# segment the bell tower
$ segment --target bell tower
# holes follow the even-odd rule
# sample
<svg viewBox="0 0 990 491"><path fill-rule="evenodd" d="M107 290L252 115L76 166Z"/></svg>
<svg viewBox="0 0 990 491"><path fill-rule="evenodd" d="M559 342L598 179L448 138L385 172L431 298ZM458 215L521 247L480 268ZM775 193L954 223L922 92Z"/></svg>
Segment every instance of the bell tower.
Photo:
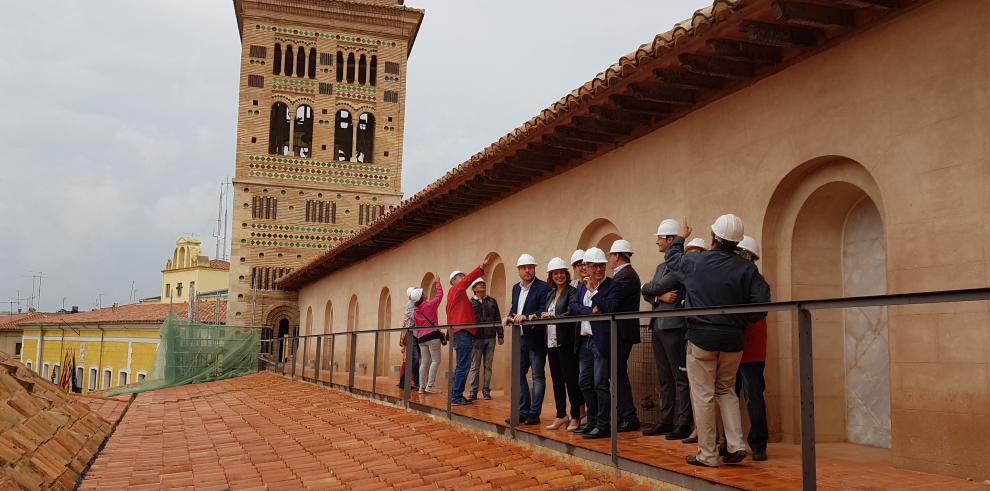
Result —
<svg viewBox="0 0 990 491"><path fill-rule="evenodd" d="M294 293L279 290L277 280L380 217L400 201L407 60L425 12L404 6L402 0L233 0L242 45L234 186L228 323L242 325L289 326L289 332L299 328L298 310Z"/></svg>

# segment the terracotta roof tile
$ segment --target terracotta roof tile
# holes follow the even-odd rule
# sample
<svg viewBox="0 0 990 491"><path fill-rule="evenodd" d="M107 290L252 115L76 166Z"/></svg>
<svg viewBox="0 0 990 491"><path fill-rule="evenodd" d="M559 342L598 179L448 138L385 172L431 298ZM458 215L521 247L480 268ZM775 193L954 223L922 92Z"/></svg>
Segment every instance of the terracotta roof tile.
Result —
<svg viewBox="0 0 990 491"><path fill-rule="evenodd" d="M213 259L209 261L208 266L209 269L215 269L220 270L229 271L230 267L230 262L223 260Z"/></svg>
<svg viewBox="0 0 990 491"><path fill-rule="evenodd" d="M180 317L186 318L188 311L188 302L172 304L144 303L129 304L73 314L67 313L42 314L25 321L20 321L20 326L31 325L65 325L96 324L159 323L164 322L170 310ZM205 323L213 323L215 319L216 300L199 300L197 311L198 320ZM219 310L220 314L220 323L226 323L226 300L220 300Z"/></svg>
<svg viewBox="0 0 990 491"><path fill-rule="evenodd" d="M19 313L0 316L0 331L22 331L20 324L39 318L46 314L39 312L28 312L26 313Z"/></svg>

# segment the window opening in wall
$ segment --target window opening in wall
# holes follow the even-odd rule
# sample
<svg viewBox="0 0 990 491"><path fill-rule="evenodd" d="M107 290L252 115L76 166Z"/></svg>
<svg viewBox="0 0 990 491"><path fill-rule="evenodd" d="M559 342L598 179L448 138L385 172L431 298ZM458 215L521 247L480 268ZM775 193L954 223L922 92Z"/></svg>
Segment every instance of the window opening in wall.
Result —
<svg viewBox="0 0 990 491"><path fill-rule="evenodd" d="M118 385L127 385L128 381L128 376L127 372L123 371L120 371L119 374L118 381Z"/></svg>
<svg viewBox="0 0 990 491"><path fill-rule="evenodd" d="M272 107L270 120L269 143L269 154L282 155L288 155L289 149L290 118L288 108L286 104L281 102L276 102Z"/></svg>
<svg viewBox="0 0 990 491"><path fill-rule="evenodd" d="M32 367L32 363L33 362L29 361L26 363L26 367L29 369L33 368Z"/></svg>
<svg viewBox="0 0 990 491"><path fill-rule="evenodd" d="M384 67L385 73L390 74L400 74L400 67L399 63L393 62L385 62Z"/></svg>
<svg viewBox="0 0 990 491"><path fill-rule="evenodd" d="M98 375L97 369L92 367L89 371L88 387L90 391L96 390L96 386Z"/></svg>
<svg viewBox="0 0 990 491"><path fill-rule="evenodd" d="M105 389L110 388L112 379L112 369L105 369L103 375L103 383L102 388Z"/></svg>
<svg viewBox="0 0 990 491"><path fill-rule="evenodd" d="M306 205L305 219L307 222L326 223L336 223L336 203L319 200L307 200Z"/></svg>
<svg viewBox="0 0 990 491"><path fill-rule="evenodd" d="M170 298L171 296L171 284L166 284L165 291L165 298Z"/></svg>
<svg viewBox="0 0 990 491"><path fill-rule="evenodd" d="M351 156L353 140L352 117L350 112L346 110L339 110L336 116L336 124L334 138L334 154L337 161L349 161Z"/></svg>
<svg viewBox="0 0 990 491"><path fill-rule="evenodd" d="M344 76L344 59L342 51L337 51L336 56L336 79L338 83L343 82Z"/></svg>
<svg viewBox="0 0 990 491"><path fill-rule="evenodd" d="M365 85L367 81L367 60L366 55L362 54L359 59L358 66L358 84Z"/></svg>
<svg viewBox="0 0 990 491"><path fill-rule="evenodd" d="M284 75L290 77L293 75L293 69L295 64L294 55L294 48L290 45L286 45L286 50L284 60Z"/></svg>
<svg viewBox="0 0 990 491"><path fill-rule="evenodd" d="M292 268L266 267L252 267L252 288L256 290L282 290L277 286L277 281L282 277L292 272Z"/></svg>
<svg viewBox="0 0 990 491"><path fill-rule="evenodd" d="M325 53L320 53L320 58L319 56L320 64L323 65L332 65L332 55L333 54L324 52Z"/></svg>
<svg viewBox="0 0 990 491"><path fill-rule="evenodd" d="M84 380L83 375L84 377L84 369L81 367L77 367L76 370L76 383L80 388L83 386ZM70 383L70 387L74 388Z"/></svg>
<svg viewBox="0 0 990 491"><path fill-rule="evenodd" d="M53 383L57 385L60 383L61 377L61 368L59 364L55 364L53 368L52 379L51 379Z"/></svg>
<svg viewBox="0 0 990 491"><path fill-rule="evenodd" d="M273 197L259 196L252 196L252 218L257 219L277 219L277 198Z"/></svg>
<svg viewBox="0 0 990 491"><path fill-rule="evenodd" d="M142 382L146 380L146 374L142 373L138 373L137 380L138 382Z"/></svg>
<svg viewBox="0 0 990 491"><path fill-rule="evenodd" d="M377 83L377 56L373 55L370 59L369 74L369 81L370 85L375 86Z"/></svg>
<svg viewBox="0 0 990 491"><path fill-rule="evenodd" d="M315 79L316 75L317 53L315 48L311 48L309 54L309 58L308 75L310 79Z"/></svg>
<svg viewBox="0 0 990 491"><path fill-rule="evenodd" d="M307 105L303 105L297 108L293 135L293 152L295 156L307 158L311 156L311 152L313 128L313 116L311 107Z"/></svg>
<svg viewBox="0 0 990 491"><path fill-rule="evenodd" d="M176 296L180 298L182 297L182 293L183 285L182 283L178 283L176 287Z"/></svg>
<svg viewBox="0 0 990 491"><path fill-rule="evenodd" d="M374 128L375 120L374 115L370 113L362 113L359 118L357 132L357 138L356 161L364 163L371 163L373 160Z"/></svg>
<svg viewBox="0 0 990 491"><path fill-rule="evenodd" d="M250 57L259 58L266 58L267 54L267 49L265 46L251 45L249 49L249 53Z"/></svg>
<svg viewBox="0 0 990 491"><path fill-rule="evenodd" d="M22 343L18 342L16 342L15 345L15 351L14 355L16 356L20 356L21 354L22 347Z"/></svg>
<svg viewBox="0 0 990 491"><path fill-rule="evenodd" d="M390 103L394 103L398 102L398 93L395 91L385 91L384 96L384 101Z"/></svg>
<svg viewBox="0 0 990 491"><path fill-rule="evenodd" d="M296 75L301 78L306 76L306 53L304 47L300 46L298 48L296 64Z"/></svg>
<svg viewBox="0 0 990 491"><path fill-rule="evenodd" d="M320 84L319 82L319 94L324 95L332 95L332 87L330 83L325 83L321 82ZM323 114L326 114L326 110L324 110Z"/></svg>
<svg viewBox="0 0 990 491"><path fill-rule="evenodd" d="M274 46L273 61L273 74L278 75L282 72L282 48L280 43L276 43Z"/></svg>
<svg viewBox="0 0 990 491"><path fill-rule="evenodd" d="M347 78L346 76L347 83L354 83L355 79L355 58L354 53L348 53L347 60Z"/></svg>
<svg viewBox="0 0 990 491"><path fill-rule="evenodd" d="M248 75L248 87L255 87L264 88L264 77L260 75Z"/></svg>

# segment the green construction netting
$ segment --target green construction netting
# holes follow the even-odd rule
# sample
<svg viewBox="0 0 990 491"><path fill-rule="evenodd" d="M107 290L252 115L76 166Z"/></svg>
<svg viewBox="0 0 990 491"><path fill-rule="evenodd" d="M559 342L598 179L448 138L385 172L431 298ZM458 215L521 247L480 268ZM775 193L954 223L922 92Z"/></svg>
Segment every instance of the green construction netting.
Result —
<svg viewBox="0 0 990 491"><path fill-rule="evenodd" d="M243 327L205 324L180 317L171 313L160 329L160 340L151 374L141 383L110 391L109 396L135 393L188 384L219 380L256 373L258 369L260 344L258 329Z"/></svg>

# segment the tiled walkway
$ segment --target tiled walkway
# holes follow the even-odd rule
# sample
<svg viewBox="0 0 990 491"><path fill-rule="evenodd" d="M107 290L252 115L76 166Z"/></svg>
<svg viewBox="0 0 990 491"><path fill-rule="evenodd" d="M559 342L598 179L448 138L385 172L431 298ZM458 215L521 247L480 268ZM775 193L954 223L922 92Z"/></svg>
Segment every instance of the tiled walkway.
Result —
<svg viewBox="0 0 990 491"><path fill-rule="evenodd" d="M88 406L95 412L112 424L116 423L124 412L128 404L129 396L121 396L112 398L103 396L77 395L76 397L78 401Z"/></svg>
<svg viewBox="0 0 990 491"><path fill-rule="evenodd" d="M697 446L667 441L662 437L644 437L638 432L620 433L619 454L624 458L672 471L739 488L756 490L797 489L801 487L800 449L798 445L778 443L769 445L769 460L765 462L746 461L737 465L724 465L717 469L703 469L686 464L684 457L696 451ZM962 479L895 468L886 462L885 451L841 443L818 445L818 489L902 489L944 491L949 489L987 491L987 485ZM453 408L453 413L502 426L509 415L507 396L495 391L493 401L476 401L473 405ZM547 430L540 426L519 426L522 431L607 454L610 448L610 440L586 440L562 430ZM437 408L446 409L445 387L441 387L438 394L428 395L413 394L411 401ZM392 398L401 398L402 394L394 379L378 377L375 390ZM543 414L544 424L548 424L553 415L552 394L548 388ZM355 388L371 391L371 377L355 377ZM334 384L346 384L347 378L345 373L334 373ZM315 377L314 370L307 370L307 377ZM323 371L320 379L328 381L328 374Z"/></svg>
<svg viewBox="0 0 990 491"><path fill-rule="evenodd" d="M493 489L634 489L633 481L603 475L577 465L568 464L498 440L456 428L423 415L375 403L335 391L265 373L235 379L159 390L139 394L87 475L80 489L154 489L180 487L194 489L292 489L309 488L365 490L401 489L406 490L455 489L459 491Z"/></svg>

